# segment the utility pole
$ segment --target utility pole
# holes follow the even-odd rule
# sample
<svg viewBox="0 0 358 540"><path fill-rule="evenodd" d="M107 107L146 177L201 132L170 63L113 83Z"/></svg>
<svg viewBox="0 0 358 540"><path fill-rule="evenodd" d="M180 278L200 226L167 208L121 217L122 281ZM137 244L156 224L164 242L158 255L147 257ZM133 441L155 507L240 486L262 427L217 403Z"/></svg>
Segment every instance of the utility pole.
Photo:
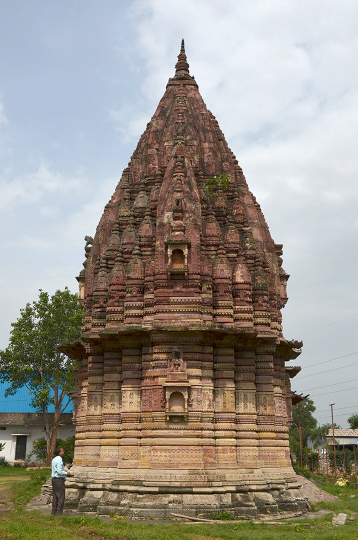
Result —
<svg viewBox="0 0 358 540"><path fill-rule="evenodd" d="M301 425L301 409L299 406L298 411L299 429L300 450L300 464L301 468L303 468L303 464L302 447L302 442Z"/></svg>
<svg viewBox="0 0 358 540"><path fill-rule="evenodd" d="M322 474L321 473L320 462L320 447L317 448L318 464L318 475Z"/></svg>
<svg viewBox="0 0 358 540"><path fill-rule="evenodd" d="M344 477L346 477L346 466L345 451L345 445L343 445L343 455L344 471Z"/></svg>
<svg viewBox="0 0 358 540"><path fill-rule="evenodd" d="M336 454L335 437L334 426L333 407L336 404L332 403L334 404L330 404L331 409L332 423L332 430L333 440L334 458L335 476L336 480L337 478L337 471Z"/></svg>

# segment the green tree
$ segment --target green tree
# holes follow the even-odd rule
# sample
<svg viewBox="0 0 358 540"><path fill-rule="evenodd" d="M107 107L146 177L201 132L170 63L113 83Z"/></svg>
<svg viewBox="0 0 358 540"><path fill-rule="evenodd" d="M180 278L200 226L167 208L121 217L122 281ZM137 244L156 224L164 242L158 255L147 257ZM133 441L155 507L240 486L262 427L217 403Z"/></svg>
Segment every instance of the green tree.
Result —
<svg viewBox="0 0 358 540"><path fill-rule="evenodd" d="M348 423L351 429L358 429L358 414L356 413L354 414L352 414L348 419Z"/></svg>
<svg viewBox="0 0 358 540"><path fill-rule="evenodd" d="M347 473L350 474L352 470L352 466L354 465L354 452L346 448L344 451L336 447L336 464L339 474L343 474ZM334 470L335 465L334 464L334 452L331 447L329 450L329 461L331 469Z"/></svg>
<svg viewBox="0 0 358 540"><path fill-rule="evenodd" d="M48 293L40 290L38 300L27 304L20 312L20 317L13 323L8 347L0 353L0 381L11 383L5 395L14 395L19 388L25 387L29 390L31 397L31 405L34 409L43 414L43 422L46 436L47 448L47 464L51 461L55 449L58 427L61 417L71 400L69 394L73 391L77 367L76 363L61 352L58 347L61 342L73 341L79 338L81 331L82 310L79 305L77 296L66 288L62 291L58 289L51 298ZM51 405L55 406L52 420L49 411Z"/></svg>
<svg viewBox="0 0 358 540"><path fill-rule="evenodd" d="M64 450L64 455L63 459L65 463L70 462L68 463L73 463L74 453L75 438L76 437L72 436L66 439L57 439L55 447L62 447ZM46 439L43 437L33 440L33 449L29 457L35 456L41 461L45 461L47 456L47 446Z"/></svg>
<svg viewBox="0 0 358 540"><path fill-rule="evenodd" d="M290 445L291 449L296 455L300 455L300 431L301 429L302 445L302 450L307 446L307 441L309 437L313 438L314 433L317 427L317 420L314 418L313 413L316 409L312 400L307 398L292 407L292 415L293 421L289 431Z"/></svg>
<svg viewBox="0 0 358 540"><path fill-rule="evenodd" d="M326 438L329 431L332 427L331 423L326 423L315 428L313 431L311 436L315 447L321 447L326 445ZM340 427L335 424L335 427Z"/></svg>

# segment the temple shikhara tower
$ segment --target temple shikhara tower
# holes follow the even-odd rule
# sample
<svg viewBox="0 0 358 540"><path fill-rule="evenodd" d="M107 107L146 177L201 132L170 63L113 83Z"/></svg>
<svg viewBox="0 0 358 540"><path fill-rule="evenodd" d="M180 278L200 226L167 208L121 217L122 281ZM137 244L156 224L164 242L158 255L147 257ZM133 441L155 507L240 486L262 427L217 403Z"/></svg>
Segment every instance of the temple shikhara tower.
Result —
<svg viewBox="0 0 358 540"><path fill-rule="evenodd" d="M282 267L282 246L274 243L258 203L248 188L245 177L213 114L208 110L190 73L183 42L173 78L169 79L166 90L100 220L94 239L86 236L86 261L78 279L84 312L82 342L65 345L66 352L80 361L74 404L76 431L74 478L68 482L67 504L80 510L131 516L165 516L173 512L208 515L223 511L246 516L307 508L291 465L288 438L292 401L290 380L300 369L285 364L299 355L301 343L283 338L280 313L286 302L287 275Z"/></svg>

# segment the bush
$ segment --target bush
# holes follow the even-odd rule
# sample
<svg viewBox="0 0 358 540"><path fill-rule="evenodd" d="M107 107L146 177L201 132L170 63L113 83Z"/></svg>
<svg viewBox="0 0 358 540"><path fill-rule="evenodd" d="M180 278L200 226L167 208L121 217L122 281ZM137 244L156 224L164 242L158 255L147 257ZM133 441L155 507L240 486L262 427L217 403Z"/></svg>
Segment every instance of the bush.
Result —
<svg viewBox="0 0 358 540"><path fill-rule="evenodd" d="M33 444L33 448L32 452L28 455L27 460L28 461L32 456L36 456L37 459L42 462L46 462L47 452L47 447L46 438L42 437L35 440L34 440Z"/></svg>
<svg viewBox="0 0 358 540"><path fill-rule="evenodd" d="M73 436L64 440L60 439L58 439L56 443L56 447L62 447L64 450L64 454L63 459L64 463L73 463L74 453L75 437Z"/></svg>
<svg viewBox="0 0 358 540"><path fill-rule="evenodd" d="M318 471L318 466L319 456L318 451L314 450L304 447L302 454L302 463L303 467L304 467L312 472ZM301 459L299 451L296 455L296 462L294 466L295 470L301 469L300 467ZM304 474L301 471L300 474Z"/></svg>
<svg viewBox="0 0 358 540"><path fill-rule="evenodd" d="M49 471L47 470L31 470L33 471L29 471L30 478L33 485L36 486L40 485L41 486L45 483L46 483L49 477Z"/></svg>
<svg viewBox="0 0 358 540"><path fill-rule="evenodd" d="M303 476L309 479L312 477L312 473L305 468L303 465L302 469L300 466L296 465L295 467L295 471L302 476Z"/></svg>
<svg viewBox="0 0 358 540"><path fill-rule="evenodd" d="M336 448L336 462L338 471L341 473L347 472L350 475L352 468L354 465L354 452L346 448L344 452ZM329 461L331 469L334 471L334 451L330 447L329 452Z"/></svg>
<svg viewBox="0 0 358 540"><path fill-rule="evenodd" d="M74 449L75 437L73 436L63 440L58 438L56 442L56 447L62 447L65 453L63 457L64 463L72 463L74 455ZM47 450L47 446L46 439L43 437L36 439L33 443L33 448L32 452L28 455L28 461L32 456L36 456L38 460L42 462L46 462Z"/></svg>

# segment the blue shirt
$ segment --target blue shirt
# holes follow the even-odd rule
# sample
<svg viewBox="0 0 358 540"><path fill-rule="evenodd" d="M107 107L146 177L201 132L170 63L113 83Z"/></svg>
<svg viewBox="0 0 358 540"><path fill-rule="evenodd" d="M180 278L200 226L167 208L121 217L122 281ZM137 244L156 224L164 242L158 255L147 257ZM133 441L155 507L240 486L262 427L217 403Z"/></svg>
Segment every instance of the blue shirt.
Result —
<svg viewBox="0 0 358 540"><path fill-rule="evenodd" d="M57 478L64 478L68 475L64 467L62 458L59 456L57 456L53 458L52 463L52 477Z"/></svg>

